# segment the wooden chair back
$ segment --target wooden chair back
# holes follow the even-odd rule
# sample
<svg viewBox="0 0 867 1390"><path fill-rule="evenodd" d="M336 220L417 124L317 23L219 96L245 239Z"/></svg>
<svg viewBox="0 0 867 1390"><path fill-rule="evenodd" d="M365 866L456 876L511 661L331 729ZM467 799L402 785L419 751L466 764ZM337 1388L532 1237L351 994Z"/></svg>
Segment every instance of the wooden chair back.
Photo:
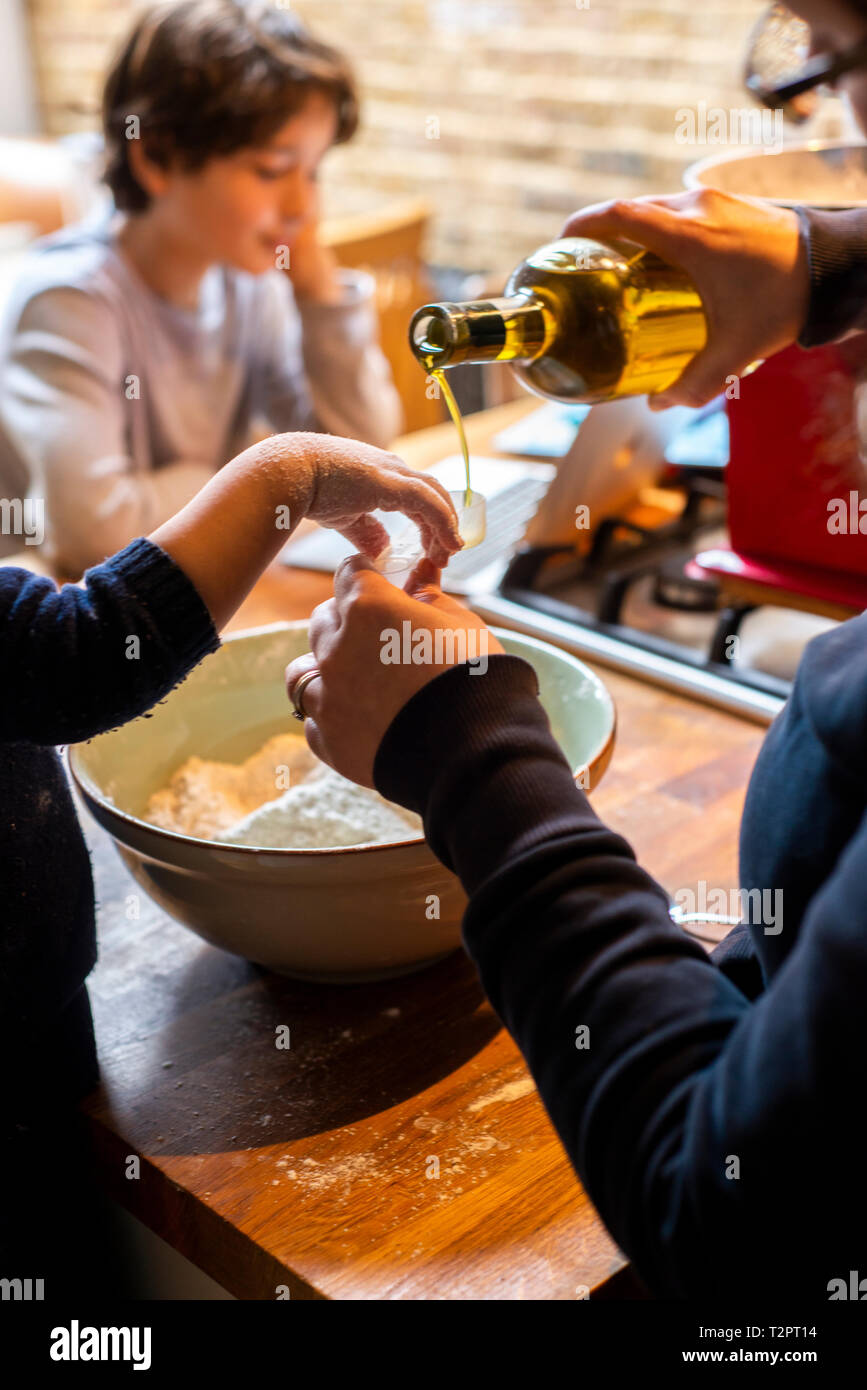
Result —
<svg viewBox="0 0 867 1390"><path fill-rule="evenodd" d="M404 409L406 433L440 423L447 417L443 400L428 394L424 372L408 345L409 319L416 308L435 297L434 288L426 270L423 247L431 215L429 204L414 200L390 205L375 214L341 218L323 222L322 239L334 252L341 265L370 272L376 281L376 300L379 322L380 345L389 362Z"/></svg>

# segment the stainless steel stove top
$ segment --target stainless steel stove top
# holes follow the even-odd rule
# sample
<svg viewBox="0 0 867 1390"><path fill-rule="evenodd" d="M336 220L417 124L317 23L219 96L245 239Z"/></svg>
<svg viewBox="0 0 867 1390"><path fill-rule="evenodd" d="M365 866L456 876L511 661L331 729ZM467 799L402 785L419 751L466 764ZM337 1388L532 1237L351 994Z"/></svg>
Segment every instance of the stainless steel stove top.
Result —
<svg viewBox="0 0 867 1390"><path fill-rule="evenodd" d="M600 663L767 724L783 706L806 642L836 624L832 619L780 606L726 605L712 579L697 583L683 575L684 564L700 550L728 546L723 480L693 475L682 480L684 506L679 518L649 532L612 518L596 538L592 554L582 561L567 550L521 549L505 568L500 582L491 593L473 595L473 607L489 622L531 633Z"/></svg>

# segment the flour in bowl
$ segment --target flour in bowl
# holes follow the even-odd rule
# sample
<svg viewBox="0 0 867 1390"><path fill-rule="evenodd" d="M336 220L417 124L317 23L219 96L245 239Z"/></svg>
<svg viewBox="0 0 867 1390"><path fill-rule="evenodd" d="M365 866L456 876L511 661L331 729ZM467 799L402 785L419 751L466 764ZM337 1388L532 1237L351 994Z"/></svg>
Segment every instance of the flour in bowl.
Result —
<svg viewBox="0 0 867 1390"><path fill-rule="evenodd" d="M267 848L325 848L397 841L415 838L424 832L421 819L415 814L384 799L373 789L358 786L324 764L278 798L265 803L218 836L221 841Z"/></svg>
<svg viewBox="0 0 867 1390"><path fill-rule="evenodd" d="M151 795L144 819L165 829L202 839L267 848L332 848L407 840L424 834L420 817L384 799L375 790L357 786L320 761L310 750L302 734L284 733L272 737L243 763L233 764L191 756L173 773L167 785ZM279 791L288 775L289 787Z"/></svg>
<svg viewBox="0 0 867 1390"><path fill-rule="evenodd" d="M160 827L198 838L213 839L268 800L279 797L286 785L292 786L322 764L309 748L303 735L281 733L269 739L242 763L229 763L192 756L177 768L166 786L151 795L144 818Z"/></svg>

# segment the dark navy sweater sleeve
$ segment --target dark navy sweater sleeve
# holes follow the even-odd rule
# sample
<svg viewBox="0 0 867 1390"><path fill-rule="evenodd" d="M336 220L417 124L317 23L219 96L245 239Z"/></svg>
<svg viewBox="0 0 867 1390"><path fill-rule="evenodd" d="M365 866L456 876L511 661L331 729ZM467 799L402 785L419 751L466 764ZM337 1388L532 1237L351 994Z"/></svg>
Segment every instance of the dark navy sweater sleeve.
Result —
<svg viewBox="0 0 867 1390"><path fill-rule="evenodd" d="M103 563L86 571L83 589L68 583L58 589L52 580L15 567L0 567L0 740L53 745L80 741L124 723L166 695L203 656L220 645L205 603L179 566L154 543L141 536Z"/></svg>
<svg viewBox="0 0 867 1390"><path fill-rule="evenodd" d="M469 897L462 934L489 1000L520 1047L565 1150L606 1224L652 1292L663 1297L745 1294L827 1297L827 1281L859 1266L867 1240L855 1114L867 1075L860 999L867 991L867 936L862 892L867 870L867 825L862 823L804 913L801 929L768 987L752 1002L669 917L667 894L637 863L628 842L598 819L551 734L532 668L518 657L496 655L483 676L458 665L424 686L395 717L378 749L373 778L381 794L421 813L429 843L441 860L458 874ZM786 739L773 751L779 784L785 782ZM793 809L804 790L796 780L785 789Z"/></svg>
<svg viewBox="0 0 867 1390"><path fill-rule="evenodd" d="M0 940L0 1051L15 1063L0 1070L0 1089L8 1099L13 1081L17 1096L43 1108L50 1093L68 1099L94 1085L95 1053L84 981L96 959L93 882L89 857L56 744L84 740L142 714L166 695L220 640L198 591L169 555L143 536L103 563L86 571L83 587L68 584L58 589L53 581L17 567L0 566Z"/></svg>

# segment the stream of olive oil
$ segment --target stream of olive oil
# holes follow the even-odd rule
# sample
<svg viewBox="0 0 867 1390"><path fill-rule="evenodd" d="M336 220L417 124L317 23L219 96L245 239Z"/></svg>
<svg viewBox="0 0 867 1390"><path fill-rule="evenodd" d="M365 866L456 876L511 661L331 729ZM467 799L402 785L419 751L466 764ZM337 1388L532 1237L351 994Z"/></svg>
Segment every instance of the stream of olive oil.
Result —
<svg viewBox="0 0 867 1390"><path fill-rule="evenodd" d="M466 483L465 500L465 508L469 509L471 502L471 487L469 453L460 411L451 388L446 378L445 368L434 368L429 357L424 364L430 376L435 380L442 391L451 417L456 427L460 442L465 468Z"/></svg>

